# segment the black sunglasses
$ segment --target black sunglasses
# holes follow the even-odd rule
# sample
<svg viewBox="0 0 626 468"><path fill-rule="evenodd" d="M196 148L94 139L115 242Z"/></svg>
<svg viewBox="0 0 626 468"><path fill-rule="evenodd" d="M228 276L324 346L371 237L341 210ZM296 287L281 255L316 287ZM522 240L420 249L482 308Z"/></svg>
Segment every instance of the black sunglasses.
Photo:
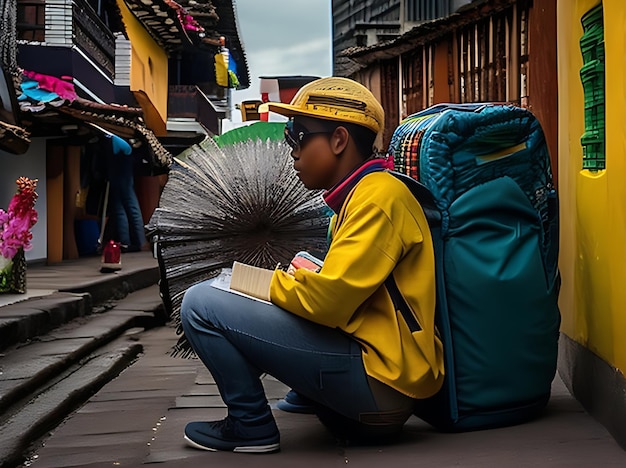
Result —
<svg viewBox="0 0 626 468"><path fill-rule="evenodd" d="M320 134L330 134L334 132L334 130L330 131L326 131L308 132L304 127L298 126L300 127L297 131L294 126L294 121L292 117L285 125L284 134L285 140L290 147L294 150L303 145L305 139L308 137Z"/></svg>

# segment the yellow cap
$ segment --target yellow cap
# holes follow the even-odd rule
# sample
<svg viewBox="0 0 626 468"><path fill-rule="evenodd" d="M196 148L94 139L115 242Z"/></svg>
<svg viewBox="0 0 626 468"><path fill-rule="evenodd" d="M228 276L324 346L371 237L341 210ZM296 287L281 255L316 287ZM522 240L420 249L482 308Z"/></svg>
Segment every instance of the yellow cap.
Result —
<svg viewBox="0 0 626 468"><path fill-rule="evenodd" d="M290 104L269 102L269 110L288 117L299 116L308 116L323 119L357 124L369 128L378 135L374 145L379 149L382 142L382 134L384 127L384 112L382 107L370 90L354 80L338 77L328 77L313 81L303 86L293 98Z"/></svg>

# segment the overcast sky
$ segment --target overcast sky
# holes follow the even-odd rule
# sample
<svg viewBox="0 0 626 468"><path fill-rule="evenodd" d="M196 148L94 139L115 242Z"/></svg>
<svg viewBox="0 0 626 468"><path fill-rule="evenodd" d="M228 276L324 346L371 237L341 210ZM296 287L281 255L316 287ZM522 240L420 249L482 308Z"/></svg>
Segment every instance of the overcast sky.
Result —
<svg viewBox="0 0 626 468"><path fill-rule="evenodd" d="M236 0L239 33L244 48L250 75L250 88L233 92L233 102L237 104L244 100L260 99L258 76L302 75L327 76L332 75L331 0ZM233 112L233 121L240 121L239 110Z"/></svg>

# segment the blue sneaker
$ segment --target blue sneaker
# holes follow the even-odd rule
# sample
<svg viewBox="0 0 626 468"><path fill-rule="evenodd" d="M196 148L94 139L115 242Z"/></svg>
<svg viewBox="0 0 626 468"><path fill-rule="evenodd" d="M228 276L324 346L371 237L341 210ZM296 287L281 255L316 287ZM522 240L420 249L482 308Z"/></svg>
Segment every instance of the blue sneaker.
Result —
<svg viewBox="0 0 626 468"><path fill-rule="evenodd" d="M279 400L276 405L278 409L286 412L306 414L316 414L316 405L314 401L307 398L298 393L294 390L290 390L283 399Z"/></svg>
<svg viewBox="0 0 626 468"><path fill-rule="evenodd" d="M184 438L190 446L199 449L211 451L229 451L247 453L270 453L280 450L280 434L273 418L269 416L267 420L258 424L245 424L230 417L224 419L220 421L204 422L191 422L186 425Z"/></svg>

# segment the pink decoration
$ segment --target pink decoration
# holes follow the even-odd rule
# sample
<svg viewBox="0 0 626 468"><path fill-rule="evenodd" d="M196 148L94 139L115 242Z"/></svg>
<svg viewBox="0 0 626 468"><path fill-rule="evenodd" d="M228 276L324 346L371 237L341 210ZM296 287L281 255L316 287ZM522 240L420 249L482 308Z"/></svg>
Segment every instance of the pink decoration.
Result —
<svg viewBox="0 0 626 468"><path fill-rule="evenodd" d="M0 254L4 257L9 259L13 258L20 248L28 250L32 247L31 243L32 237L31 229L38 220L38 215L34 207L35 202L38 196L35 190L37 183L37 179L32 180L21 176L16 182L18 186L18 190L11 200L7 212L0 208Z"/></svg>

